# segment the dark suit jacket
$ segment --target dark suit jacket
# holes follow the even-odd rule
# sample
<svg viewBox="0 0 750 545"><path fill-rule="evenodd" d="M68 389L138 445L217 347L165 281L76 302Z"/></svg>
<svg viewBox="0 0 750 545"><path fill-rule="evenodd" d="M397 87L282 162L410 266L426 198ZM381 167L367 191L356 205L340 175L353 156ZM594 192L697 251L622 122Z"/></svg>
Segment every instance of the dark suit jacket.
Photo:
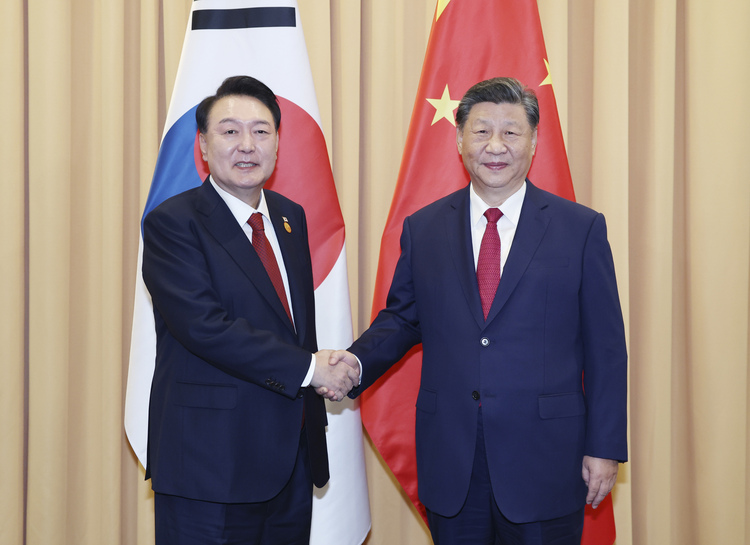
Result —
<svg viewBox="0 0 750 545"><path fill-rule="evenodd" d="M316 343L313 280L304 209L279 194L265 190L265 197L284 260L290 287L296 330L289 320L258 255L226 205L209 182L167 200L146 216L143 228L143 277L153 300L157 339L157 355L150 402L147 473L156 492L215 502L259 502L273 498L288 481L296 460L303 414L303 393L299 387L308 371ZM318 396L314 418L324 426L325 406ZM293 231L286 233L281 216L286 217Z"/></svg>
<svg viewBox="0 0 750 545"><path fill-rule="evenodd" d="M472 251L468 186L426 207L405 219L401 241L402 250L385 308L350 350L362 360L363 381L357 393L370 385L414 345L423 342L421 381L416 407L416 446L420 499L428 509L446 517L458 513L467 495L474 454L480 402L492 487L501 512L517 523L550 519L574 512L585 504L586 489L581 473L583 455L626 461L626 347L613 263L603 215L539 189L528 183L517 230L489 316L483 320Z"/></svg>

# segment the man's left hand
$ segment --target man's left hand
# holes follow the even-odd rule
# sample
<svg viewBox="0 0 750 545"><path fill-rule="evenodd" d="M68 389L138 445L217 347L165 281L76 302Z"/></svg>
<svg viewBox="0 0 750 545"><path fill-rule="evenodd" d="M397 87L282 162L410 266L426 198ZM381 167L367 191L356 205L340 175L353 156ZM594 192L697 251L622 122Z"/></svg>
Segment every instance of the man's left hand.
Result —
<svg viewBox="0 0 750 545"><path fill-rule="evenodd" d="M595 510L614 486L617 476L619 464L616 460L597 458L589 456L583 456L582 473L583 479L588 487L588 492L586 500L586 504L591 504Z"/></svg>

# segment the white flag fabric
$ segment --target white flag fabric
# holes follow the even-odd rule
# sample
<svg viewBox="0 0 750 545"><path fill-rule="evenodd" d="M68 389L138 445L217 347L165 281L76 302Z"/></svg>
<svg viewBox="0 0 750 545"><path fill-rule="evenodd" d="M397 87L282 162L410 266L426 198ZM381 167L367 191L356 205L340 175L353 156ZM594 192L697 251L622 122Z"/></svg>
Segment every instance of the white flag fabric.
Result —
<svg viewBox="0 0 750 545"><path fill-rule="evenodd" d="M318 343L321 348L344 348L352 343L352 331L343 222L326 147L296 0L194 0L189 18L181 57L152 183L143 216L168 197L200 185L209 173L198 149L195 110L201 99L213 94L226 76L251 75L268 85L279 98L282 113L278 159L275 173L266 185L302 205L306 211L314 273ZM322 490L315 490L311 537L312 545L330 543L333 534L337 544L362 544L371 525L365 470L361 421L357 403L347 400L340 403L327 402L330 481ZM141 276L142 244L139 253L125 412L125 429L133 450L143 465L146 461L149 396L155 361L156 341L152 303Z"/></svg>

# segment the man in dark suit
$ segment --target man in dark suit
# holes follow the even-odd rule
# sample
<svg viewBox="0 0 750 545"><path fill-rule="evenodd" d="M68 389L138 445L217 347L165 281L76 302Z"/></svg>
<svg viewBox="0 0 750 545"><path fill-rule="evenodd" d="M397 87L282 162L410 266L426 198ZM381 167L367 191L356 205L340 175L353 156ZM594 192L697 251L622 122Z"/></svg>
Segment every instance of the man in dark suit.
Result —
<svg viewBox="0 0 750 545"><path fill-rule="evenodd" d="M512 78L496 78L476 84L465 94L457 110L457 146L470 177L471 185L429 205L404 220L400 254L385 308L348 351L335 352L330 362L362 363L362 383L350 396L368 387L413 346L423 343L421 381L416 407L416 438L419 497L426 508L433 540L439 544L580 544L585 502L596 507L614 486L619 462L626 461L626 345L613 264L603 215L535 187L526 177L536 148L539 107L534 93Z"/></svg>
<svg viewBox="0 0 750 545"><path fill-rule="evenodd" d="M275 168L281 110L271 89L251 76L228 78L196 111L201 151L212 175L200 186L167 200L144 218L143 277L153 300L157 338L157 356L150 403L147 469L155 494L156 544L204 545L213 543L272 544L309 543L313 485L323 487L328 479L324 401L312 388L332 399L341 399L358 380L358 370L328 366L329 351L317 352L312 269L305 215L301 206L263 187Z"/></svg>

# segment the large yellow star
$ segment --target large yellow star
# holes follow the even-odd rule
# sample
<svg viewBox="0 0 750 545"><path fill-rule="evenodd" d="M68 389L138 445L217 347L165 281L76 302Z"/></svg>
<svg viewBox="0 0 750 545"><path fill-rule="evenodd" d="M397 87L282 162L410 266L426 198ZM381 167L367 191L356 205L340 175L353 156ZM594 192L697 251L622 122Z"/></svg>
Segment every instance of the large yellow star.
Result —
<svg viewBox="0 0 750 545"><path fill-rule="evenodd" d="M545 79L540 83L540 86L547 85L552 85L552 81L549 63L548 63L547 59L543 59L547 70L547 75Z"/></svg>
<svg viewBox="0 0 750 545"><path fill-rule="evenodd" d="M435 21L437 21L451 0L438 0L438 2L436 10Z"/></svg>
<svg viewBox="0 0 750 545"><path fill-rule="evenodd" d="M453 112L457 107L460 102L459 100L451 100L447 83L442 96L440 99L432 99L428 98L426 99L436 110L431 126L441 119L445 118L455 127L455 118Z"/></svg>

